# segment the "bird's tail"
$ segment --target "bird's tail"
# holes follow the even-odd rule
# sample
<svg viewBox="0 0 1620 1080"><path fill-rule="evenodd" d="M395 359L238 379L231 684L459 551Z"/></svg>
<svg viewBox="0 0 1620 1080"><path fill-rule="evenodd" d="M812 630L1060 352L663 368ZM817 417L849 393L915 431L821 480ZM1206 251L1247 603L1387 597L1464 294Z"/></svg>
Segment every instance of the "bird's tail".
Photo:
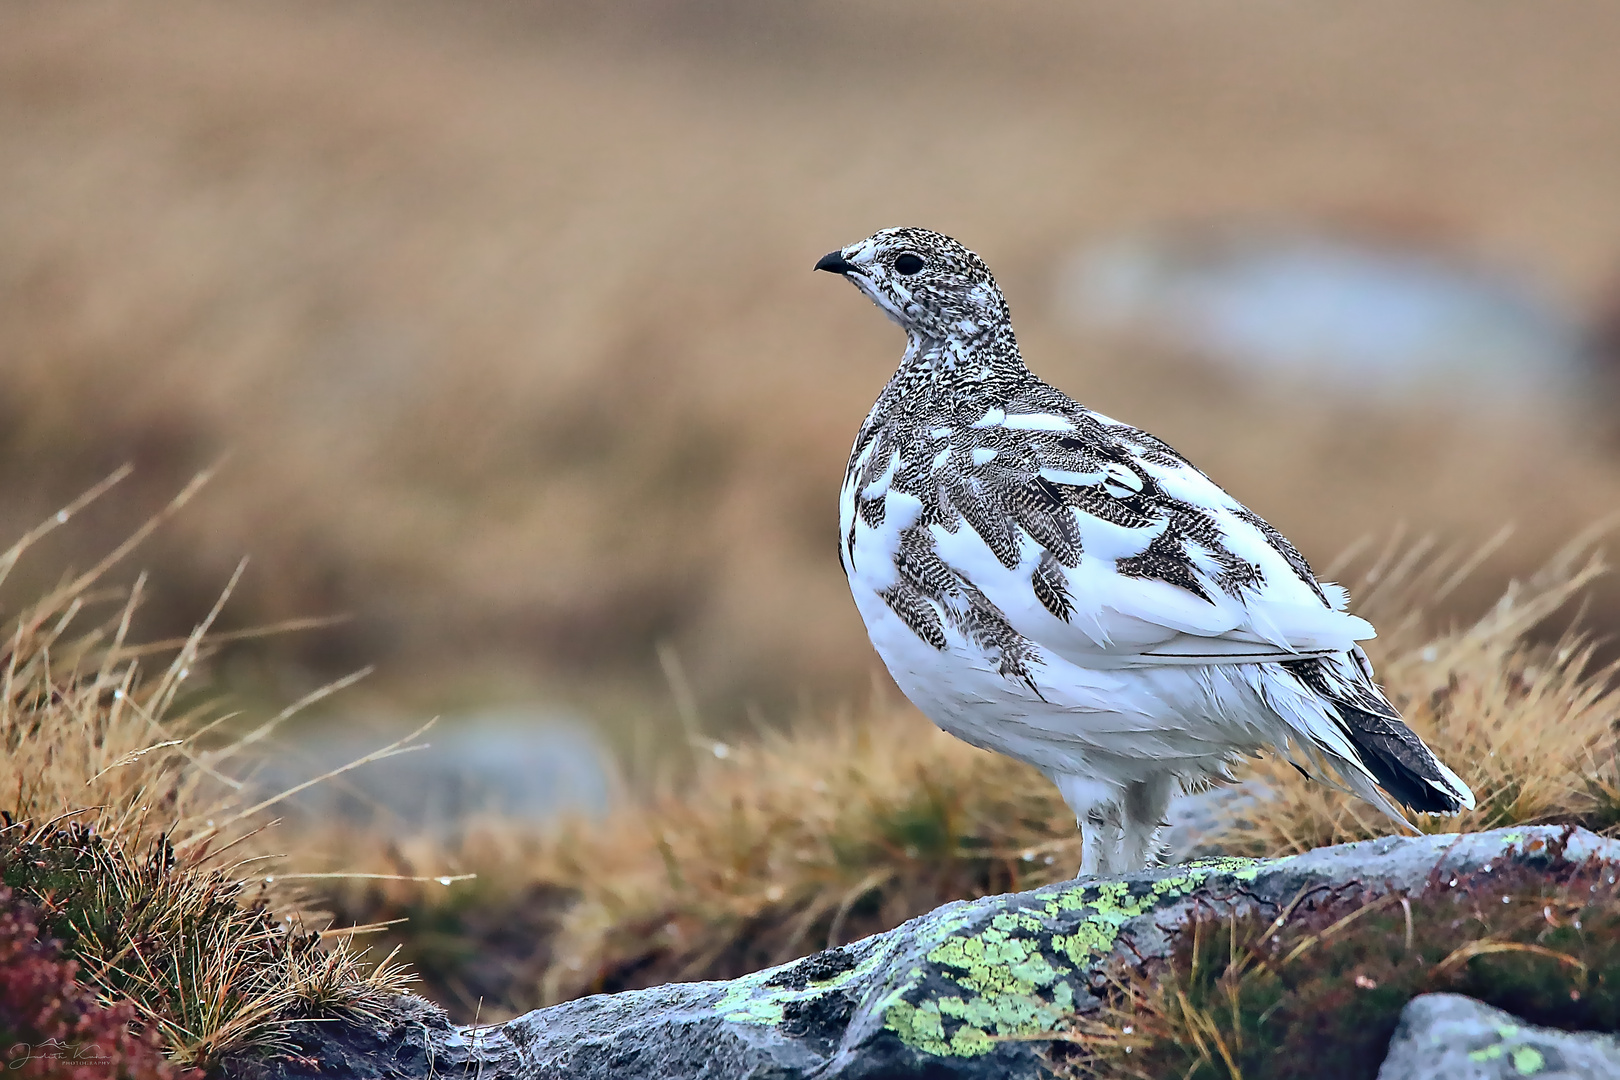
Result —
<svg viewBox="0 0 1620 1080"><path fill-rule="evenodd" d="M1346 656L1293 662L1284 665L1305 686L1327 701L1357 759L1343 764L1339 770L1353 789L1400 820L1405 821L1386 801L1365 790L1368 777L1403 806L1422 813L1453 814L1475 807L1474 795L1460 777L1442 762L1404 722L1372 680L1371 667L1359 648Z"/></svg>
<svg viewBox="0 0 1620 1080"><path fill-rule="evenodd" d="M1423 813L1454 814L1475 806L1472 792L1456 773L1446 766L1398 716L1375 714L1345 703L1335 702L1345 729L1360 758L1360 762L1384 790L1409 809Z"/></svg>

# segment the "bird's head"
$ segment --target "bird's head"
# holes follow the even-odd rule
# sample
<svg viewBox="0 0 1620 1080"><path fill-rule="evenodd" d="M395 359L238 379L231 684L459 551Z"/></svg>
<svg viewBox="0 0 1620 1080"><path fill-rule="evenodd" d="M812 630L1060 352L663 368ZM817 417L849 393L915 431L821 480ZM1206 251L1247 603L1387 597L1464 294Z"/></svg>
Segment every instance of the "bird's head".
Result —
<svg viewBox="0 0 1620 1080"><path fill-rule="evenodd" d="M915 340L968 343L1009 324L1008 307L988 267L979 256L952 238L923 228L903 227L882 230L859 242L830 253L817 262L815 269L837 273L847 278Z"/></svg>

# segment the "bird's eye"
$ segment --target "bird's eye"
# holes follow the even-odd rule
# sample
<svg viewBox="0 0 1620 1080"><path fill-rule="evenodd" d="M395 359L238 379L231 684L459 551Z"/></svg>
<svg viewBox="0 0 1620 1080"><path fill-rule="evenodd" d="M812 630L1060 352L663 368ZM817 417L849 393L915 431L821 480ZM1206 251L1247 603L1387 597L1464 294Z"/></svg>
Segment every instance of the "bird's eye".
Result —
<svg viewBox="0 0 1620 1080"><path fill-rule="evenodd" d="M925 264L923 258L913 253L907 252L900 255L895 259L894 266L895 271L904 276L912 276L922 270Z"/></svg>

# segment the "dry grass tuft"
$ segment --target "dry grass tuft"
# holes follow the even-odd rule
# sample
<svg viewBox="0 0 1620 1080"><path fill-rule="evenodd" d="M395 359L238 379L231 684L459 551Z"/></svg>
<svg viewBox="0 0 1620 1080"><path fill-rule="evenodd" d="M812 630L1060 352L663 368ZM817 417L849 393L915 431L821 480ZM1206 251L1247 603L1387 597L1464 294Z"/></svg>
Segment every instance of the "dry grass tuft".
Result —
<svg viewBox="0 0 1620 1080"><path fill-rule="evenodd" d="M313 1015L372 1015L409 980L392 958L370 968L346 935L321 945L320 935L273 916L264 889L251 896L242 878L245 865L263 857L264 812L280 797L261 798L237 772L257 743L295 710L289 710L234 739L220 734L230 718L194 676L213 646L209 631L241 573L240 567L206 618L183 640L134 644L130 630L145 591L144 576L126 590L105 584L109 572L164 520L185 505L207 477L200 476L113 553L22 610L0 654L0 816L0 876L19 896L38 906L50 931L80 965L80 979L108 1001L129 1001L141 1025L160 1034L170 1055L181 1063L208 1065L233 1052L281 1048L289 1021ZM0 555L0 582L33 547L126 475L119 471ZM154 655L169 660L150 674L143 666Z"/></svg>
<svg viewBox="0 0 1620 1080"><path fill-rule="evenodd" d="M687 979L730 977L889 927L951 900L1031 887L1073 874L1080 853L1073 819L1050 784L1032 769L945 736L912 712L876 699L862 712L803 719L788 734L766 731L738 746L693 736L696 766L680 785L665 784L606 819L553 829L478 822L453 846L425 838L392 847L352 835L313 842L339 852L388 849L387 871L401 875L437 873L446 865L478 873L478 881L440 891L398 881L341 887L331 900L343 921L411 920L392 932L434 996L455 1011L513 1012L585 994ZM1620 820L1612 742L1620 704L1609 669L1591 669L1591 643L1571 629L1549 645L1532 644L1528 635L1575 602L1603 568L1592 552L1595 534L1579 538L1528 582L1512 584L1492 610L1472 625L1435 633L1423 618L1424 603L1456 587L1480 558L1448 558L1398 539L1348 582L1366 598L1362 608L1383 630L1377 659L1388 689L1426 739L1475 787L1481 809L1459 819L1421 818L1426 830L1485 829L1509 823L1575 820L1605 830ZM1248 772L1269 787L1272 798L1210 839L1234 853L1277 854L1391 831L1390 822L1333 789L1301 779L1270 756Z"/></svg>
<svg viewBox="0 0 1620 1080"><path fill-rule="evenodd" d="M887 928L950 899L1023 889L1070 874L1079 850L1070 815L1033 769L978 750L880 705L858 720L847 715L794 735L766 734L749 746L714 745L714 755L688 792L664 795L645 811L618 818L606 832L582 828L569 835L556 854L558 877L581 888L581 899L562 920L559 950L542 986L542 999L557 1000L630 979L692 979L747 972Z"/></svg>

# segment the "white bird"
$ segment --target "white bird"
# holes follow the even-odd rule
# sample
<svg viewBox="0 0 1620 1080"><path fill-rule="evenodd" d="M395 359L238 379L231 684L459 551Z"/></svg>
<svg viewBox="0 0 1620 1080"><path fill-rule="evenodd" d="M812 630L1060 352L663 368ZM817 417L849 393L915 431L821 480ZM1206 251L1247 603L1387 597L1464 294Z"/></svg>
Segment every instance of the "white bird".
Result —
<svg viewBox="0 0 1620 1080"><path fill-rule="evenodd" d="M815 268L845 276L906 332L908 347L855 439L840 497L840 557L872 643L903 693L940 728L972 744L1032 764L1054 782L1082 828L1081 876L1142 868L1158 860L1158 831L1173 793L1228 774L1231 763L1272 747L1309 774L1324 773L1404 824L1392 799L1415 811L1451 814L1474 805L1472 792L1404 723L1375 683L1360 641L1375 636L1370 624L1345 610L1349 598L1340 586L1318 581L1293 544L1158 438L1085 408L1032 374L1023 362L1003 296L984 261L959 243L927 229L896 227L829 254Z"/></svg>

